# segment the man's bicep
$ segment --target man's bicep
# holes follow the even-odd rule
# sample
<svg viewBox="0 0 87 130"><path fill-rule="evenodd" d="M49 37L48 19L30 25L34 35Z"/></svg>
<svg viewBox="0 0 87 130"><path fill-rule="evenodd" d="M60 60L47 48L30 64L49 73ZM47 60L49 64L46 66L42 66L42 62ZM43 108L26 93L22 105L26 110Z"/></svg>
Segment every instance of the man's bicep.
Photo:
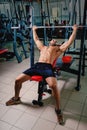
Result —
<svg viewBox="0 0 87 130"><path fill-rule="evenodd" d="M69 43L68 45L69 41L64 42L60 47L60 49L63 53L69 46Z"/></svg>

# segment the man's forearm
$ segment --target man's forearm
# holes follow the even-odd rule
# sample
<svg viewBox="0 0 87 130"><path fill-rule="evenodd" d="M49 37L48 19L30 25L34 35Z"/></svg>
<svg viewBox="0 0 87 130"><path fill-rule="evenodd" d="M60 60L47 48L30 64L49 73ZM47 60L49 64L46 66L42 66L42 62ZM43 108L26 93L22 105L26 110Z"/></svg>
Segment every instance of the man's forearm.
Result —
<svg viewBox="0 0 87 130"><path fill-rule="evenodd" d="M36 29L33 29L33 37L34 41L37 41L39 38L36 32Z"/></svg>
<svg viewBox="0 0 87 130"><path fill-rule="evenodd" d="M77 30L77 26L75 24L73 27L73 31L68 41L63 44L60 46L60 50L63 52L66 51L66 50L74 41L76 37Z"/></svg>
<svg viewBox="0 0 87 130"><path fill-rule="evenodd" d="M68 41L69 44L72 44L74 41L76 37L77 32L76 28L75 31L74 29Z"/></svg>
<svg viewBox="0 0 87 130"><path fill-rule="evenodd" d="M33 28L33 38L36 45L39 50L41 50L43 46L43 44L40 40L37 34L36 30L38 29L37 26L33 26L32 30Z"/></svg>

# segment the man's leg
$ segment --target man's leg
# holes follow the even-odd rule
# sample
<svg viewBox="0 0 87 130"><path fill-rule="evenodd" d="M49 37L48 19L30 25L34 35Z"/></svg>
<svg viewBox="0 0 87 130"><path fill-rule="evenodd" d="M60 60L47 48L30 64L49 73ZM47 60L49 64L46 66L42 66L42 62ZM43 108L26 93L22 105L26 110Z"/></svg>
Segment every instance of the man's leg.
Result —
<svg viewBox="0 0 87 130"><path fill-rule="evenodd" d="M55 111L57 115L59 124L63 125L64 123L63 115L61 111L60 104L60 95L59 91L57 87L57 81L55 77L48 77L50 78L46 78L46 81L51 89L52 89L54 97L56 102L56 106Z"/></svg>
<svg viewBox="0 0 87 130"><path fill-rule="evenodd" d="M29 76L25 74L22 74L18 76L15 81L15 88L14 86L15 92L15 96L13 96L17 99L19 96L20 90L22 86L22 83L28 80L30 80L30 76Z"/></svg>
<svg viewBox="0 0 87 130"><path fill-rule="evenodd" d="M57 81L55 77L50 77L46 79L46 81L51 89L52 89L54 97L55 97L56 103L56 109L58 109L59 111L60 107L60 95L59 91L57 87Z"/></svg>
<svg viewBox="0 0 87 130"><path fill-rule="evenodd" d="M8 101L6 103L7 107L9 105L19 104L20 102L20 97L19 97L21 86L22 88L22 83L28 80L30 80L30 76L29 76L25 74L21 74L16 78L15 83L15 87L14 85L15 92L14 97L13 97Z"/></svg>

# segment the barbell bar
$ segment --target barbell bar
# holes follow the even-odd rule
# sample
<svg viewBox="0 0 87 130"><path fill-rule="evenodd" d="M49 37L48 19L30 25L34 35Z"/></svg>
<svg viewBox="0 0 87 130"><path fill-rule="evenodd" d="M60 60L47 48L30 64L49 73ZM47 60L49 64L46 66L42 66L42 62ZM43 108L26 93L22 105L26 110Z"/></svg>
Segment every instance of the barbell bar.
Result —
<svg viewBox="0 0 87 130"><path fill-rule="evenodd" d="M72 28L74 26L37 26L38 29L45 28ZM19 26L14 26L10 28L12 29L21 29L21 28L20 24ZM87 26L78 25L78 28L87 28ZM29 26L25 27L25 29L29 29L30 28L30 29L34 26L30 27L27 27Z"/></svg>

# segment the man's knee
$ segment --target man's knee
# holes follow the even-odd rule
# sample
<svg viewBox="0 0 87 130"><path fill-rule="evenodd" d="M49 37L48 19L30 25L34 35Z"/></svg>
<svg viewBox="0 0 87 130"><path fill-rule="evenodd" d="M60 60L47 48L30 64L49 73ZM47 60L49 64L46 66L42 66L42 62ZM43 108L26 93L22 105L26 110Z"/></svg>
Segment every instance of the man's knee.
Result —
<svg viewBox="0 0 87 130"><path fill-rule="evenodd" d="M57 86L57 84L55 83L51 83L49 87L53 89L55 89Z"/></svg>
<svg viewBox="0 0 87 130"><path fill-rule="evenodd" d="M57 86L57 82L55 78L49 78L46 80L50 88L56 88Z"/></svg>
<svg viewBox="0 0 87 130"><path fill-rule="evenodd" d="M17 78L15 80L15 84L17 85L22 84L22 83L21 79Z"/></svg>

